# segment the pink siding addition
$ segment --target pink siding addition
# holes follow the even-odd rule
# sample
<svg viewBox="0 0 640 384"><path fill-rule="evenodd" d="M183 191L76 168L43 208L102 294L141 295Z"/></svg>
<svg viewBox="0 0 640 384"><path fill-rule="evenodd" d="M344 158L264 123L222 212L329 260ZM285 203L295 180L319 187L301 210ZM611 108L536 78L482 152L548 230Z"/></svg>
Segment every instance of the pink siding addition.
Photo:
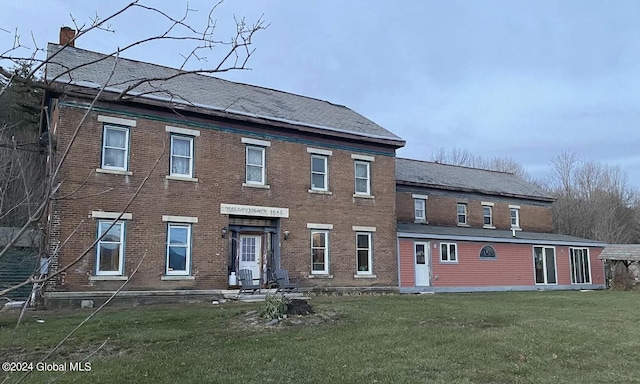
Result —
<svg viewBox="0 0 640 384"><path fill-rule="evenodd" d="M411 239L399 239L399 255L400 287L414 287L415 285L414 251L414 241Z"/></svg>

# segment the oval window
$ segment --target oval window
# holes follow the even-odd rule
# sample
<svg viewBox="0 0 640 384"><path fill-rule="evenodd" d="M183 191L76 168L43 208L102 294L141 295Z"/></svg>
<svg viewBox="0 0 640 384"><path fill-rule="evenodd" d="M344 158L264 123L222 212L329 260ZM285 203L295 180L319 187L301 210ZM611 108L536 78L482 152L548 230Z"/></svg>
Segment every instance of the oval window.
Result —
<svg viewBox="0 0 640 384"><path fill-rule="evenodd" d="M488 246L488 245L482 248L480 252L480 257L483 258L496 258L496 253L495 249L491 246Z"/></svg>

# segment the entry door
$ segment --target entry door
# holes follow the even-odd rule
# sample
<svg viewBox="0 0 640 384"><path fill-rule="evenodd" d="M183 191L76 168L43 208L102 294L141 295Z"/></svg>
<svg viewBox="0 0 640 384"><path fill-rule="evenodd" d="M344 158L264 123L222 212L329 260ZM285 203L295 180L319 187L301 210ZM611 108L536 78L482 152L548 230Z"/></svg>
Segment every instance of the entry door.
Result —
<svg viewBox="0 0 640 384"><path fill-rule="evenodd" d="M429 242L415 242L414 245L415 276L415 286L430 286L430 251Z"/></svg>
<svg viewBox="0 0 640 384"><path fill-rule="evenodd" d="M240 245L239 249L240 255L239 269L251 269L253 278L257 279L261 278L261 235L240 235L239 239L240 241Z"/></svg>

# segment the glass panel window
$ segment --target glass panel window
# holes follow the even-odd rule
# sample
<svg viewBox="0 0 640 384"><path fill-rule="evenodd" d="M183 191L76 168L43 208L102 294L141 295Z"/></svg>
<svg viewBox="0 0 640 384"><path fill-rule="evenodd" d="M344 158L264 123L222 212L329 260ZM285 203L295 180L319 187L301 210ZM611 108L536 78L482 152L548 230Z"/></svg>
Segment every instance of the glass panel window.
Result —
<svg viewBox="0 0 640 384"><path fill-rule="evenodd" d="M422 199L414 199L414 204L415 220L418 221L426 221L426 200Z"/></svg>
<svg viewBox="0 0 640 384"><path fill-rule="evenodd" d="M355 161L355 194L370 195L370 163L365 161Z"/></svg>
<svg viewBox="0 0 640 384"><path fill-rule="evenodd" d="M193 138L182 136L172 135L171 140L170 174L173 176L193 177Z"/></svg>
<svg viewBox="0 0 640 384"><path fill-rule="evenodd" d="M483 214L484 226L492 226L492 207L490 206L483 206Z"/></svg>
<svg viewBox="0 0 640 384"><path fill-rule="evenodd" d="M260 147L248 146L246 148L246 183L264 185L265 183L265 148Z"/></svg>
<svg viewBox="0 0 640 384"><path fill-rule="evenodd" d="M126 128L108 125L105 125L103 131L102 161L101 168L126 171L128 167L128 142L129 130Z"/></svg>
<svg viewBox="0 0 640 384"><path fill-rule="evenodd" d="M457 220L458 224L467 224L467 205L463 203L458 203L457 206Z"/></svg>
<svg viewBox="0 0 640 384"><path fill-rule="evenodd" d="M552 247L533 247L533 257L535 273L535 284L556 284L557 282L556 264L555 255L555 249Z"/></svg>
<svg viewBox="0 0 640 384"><path fill-rule="evenodd" d="M168 224L167 241L167 260L166 275L189 275L191 258L191 226L183 224Z"/></svg>
<svg viewBox="0 0 640 384"><path fill-rule="evenodd" d="M328 177L328 167L327 169L328 160L326 156L312 155L311 158L311 190L328 191L328 185L327 181Z"/></svg>
<svg viewBox="0 0 640 384"><path fill-rule="evenodd" d="M357 274L372 274L372 238L371 233L357 233L356 236L357 269Z"/></svg>
<svg viewBox="0 0 640 384"><path fill-rule="evenodd" d="M495 249L491 246L489 246L487 245L482 248L480 252L480 258L495 259L496 257L496 253Z"/></svg>
<svg viewBox="0 0 640 384"><path fill-rule="evenodd" d="M312 265L311 274L329 274L328 246L328 232L324 231L311 231L311 243Z"/></svg>
<svg viewBox="0 0 640 384"><path fill-rule="evenodd" d="M457 247L455 243L442 243L440 244L441 250L441 262L456 262L457 260Z"/></svg>
<svg viewBox="0 0 640 384"><path fill-rule="evenodd" d="M96 275L122 275L123 271L124 249L124 222L117 222L111 226L112 221L98 221L98 237L102 237L99 241L97 245Z"/></svg>
<svg viewBox="0 0 640 384"><path fill-rule="evenodd" d="M510 208L511 227L514 228L518 228L520 227L519 222L519 209L515 208Z"/></svg>
<svg viewBox="0 0 640 384"><path fill-rule="evenodd" d="M571 272L572 284L591 284L591 275L589 257L588 248L570 248L571 256Z"/></svg>

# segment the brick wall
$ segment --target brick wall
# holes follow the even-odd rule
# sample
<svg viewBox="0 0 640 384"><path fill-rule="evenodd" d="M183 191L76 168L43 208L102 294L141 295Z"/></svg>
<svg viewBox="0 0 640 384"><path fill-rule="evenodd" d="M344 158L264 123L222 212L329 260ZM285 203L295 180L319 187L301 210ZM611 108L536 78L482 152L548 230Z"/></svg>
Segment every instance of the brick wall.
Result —
<svg viewBox="0 0 640 384"><path fill-rule="evenodd" d="M97 234L97 220L90 217L92 211L121 212L148 174L148 180L126 212L132 213L132 220L126 220L125 276L129 274L145 255L141 267L126 289L167 289L180 288L207 289L226 288L230 239L221 237L221 229L229 224L228 216L220 214L220 203L289 208L290 217L281 219L281 230L291 232L288 240L281 239L281 265L289 270L291 276L306 279L310 272L310 232L306 223L334 224L330 234L330 279L304 281L306 284L342 286L373 285L397 285L394 156L394 149L388 146L275 131L263 126L244 126L226 121L191 117L180 122L175 114L162 111L141 111L134 108L101 104L97 110L90 113L82 127L65 161L58 181L63 182L59 195L67 197L56 202L54 209L60 216L58 240L69 238L59 253L58 263L61 267L89 248L87 255L66 273L65 281L58 281L57 290L92 290L113 289L122 283L117 281L90 281L95 269L95 250L90 248ZM162 215L193 216L199 221L192 225L192 273L194 280L162 281L166 260L166 223L161 220ZM136 120L136 126L130 129L129 175L97 173L101 159L102 123L98 122L98 115ZM196 182L165 179L169 170L170 134L164 130L167 125L198 130L201 135L194 140ZM266 149L266 179L269 189L245 187L245 145L241 141L242 136L271 141L271 146ZM356 279L355 236L352 226L376 227L373 237L373 272L376 279ZM307 146L333 150L329 160L329 194L310 194L310 157ZM350 154L364 154L376 158L371 164L372 199L354 198L354 161ZM57 131L58 157L67 145L73 131L86 111L69 103L62 103ZM281 136L289 135L290 141L264 135L274 133ZM130 116L118 114L118 110L128 112ZM149 118L135 113L147 113Z"/></svg>

